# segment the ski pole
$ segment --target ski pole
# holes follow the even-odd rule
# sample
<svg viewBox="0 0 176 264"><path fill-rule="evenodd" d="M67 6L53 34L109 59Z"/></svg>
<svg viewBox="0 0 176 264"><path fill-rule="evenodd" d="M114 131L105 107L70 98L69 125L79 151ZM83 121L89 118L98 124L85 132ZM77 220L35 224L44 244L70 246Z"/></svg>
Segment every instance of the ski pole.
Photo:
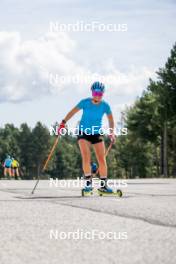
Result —
<svg viewBox="0 0 176 264"><path fill-rule="evenodd" d="M61 135L58 135L56 139L50 152L47 159L44 164L43 169L42 167L42 171L43 173L46 169L48 164L55 149L58 143L59 137ZM39 182L40 179L38 174L38 178L34 187L31 193L32 194L34 194L34 192Z"/></svg>
<svg viewBox="0 0 176 264"><path fill-rule="evenodd" d="M105 157L107 157L108 154L112 147L113 143L111 142L108 147L105 153Z"/></svg>
<svg viewBox="0 0 176 264"><path fill-rule="evenodd" d="M105 156L106 158L108 154L112 147L113 143L111 142L108 147L106 151L105 152ZM98 167L96 174L98 173L99 169Z"/></svg>

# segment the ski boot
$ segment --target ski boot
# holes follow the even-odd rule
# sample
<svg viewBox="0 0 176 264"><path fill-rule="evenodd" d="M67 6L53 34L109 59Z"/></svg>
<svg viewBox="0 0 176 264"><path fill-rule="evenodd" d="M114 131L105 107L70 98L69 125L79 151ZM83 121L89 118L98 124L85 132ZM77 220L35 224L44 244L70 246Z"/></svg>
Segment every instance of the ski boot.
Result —
<svg viewBox="0 0 176 264"><path fill-rule="evenodd" d="M82 190L82 196L88 196L93 195L92 179L92 176L84 176L85 184L85 186Z"/></svg>

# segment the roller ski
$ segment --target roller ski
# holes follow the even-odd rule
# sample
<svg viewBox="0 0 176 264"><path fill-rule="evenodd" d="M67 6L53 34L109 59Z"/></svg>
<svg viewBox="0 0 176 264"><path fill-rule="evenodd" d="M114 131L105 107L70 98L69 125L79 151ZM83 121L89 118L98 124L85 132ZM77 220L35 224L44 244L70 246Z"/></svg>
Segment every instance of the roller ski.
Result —
<svg viewBox="0 0 176 264"><path fill-rule="evenodd" d="M96 191L99 196L113 196L122 197L123 194L121 190L119 189L118 189L115 191L114 192L111 188L107 187L102 187L96 190ZM94 191L92 187L84 187L82 190L82 197L88 196L92 196L94 193Z"/></svg>
<svg viewBox="0 0 176 264"><path fill-rule="evenodd" d="M107 179L101 179L100 188L97 189L97 192L99 196L115 196L122 197L123 194L121 190L119 189L118 189L115 191L111 188L107 186ZM95 178L98 173L98 167L96 163L92 163L91 166L92 174L93 178L94 176ZM109 151L110 150L112 145L110 144L109 148L107 149L106 154L107 155Z"/></svg>
<svg viewBox="0 0 176 264"><path fill-rule="evenodd" d="M96 189L97 194L100 196L113 196L122 197L123 194L121 190L119 189L118 188L115 192L112 188L108 187L107 180L108 179L101 179L100 182L100 188ZM93 188L92 185L92 179L90 178L87 182L86 180L86 184L85 186L82 190L82 194L83 198L85 196L90 196L94 194Z"/></svg>

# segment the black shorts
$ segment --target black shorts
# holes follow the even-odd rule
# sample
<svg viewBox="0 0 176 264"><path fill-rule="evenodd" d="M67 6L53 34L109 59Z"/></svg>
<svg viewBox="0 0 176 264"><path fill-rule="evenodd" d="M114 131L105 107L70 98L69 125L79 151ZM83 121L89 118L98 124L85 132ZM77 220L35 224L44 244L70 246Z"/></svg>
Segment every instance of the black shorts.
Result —
<svg viewBox="0 0 176 264"><path fill-rule="evenodd" d="M84 133L80 134L82 133L80 131L79 134L77 138L79 139L77 140L84 139L91 143L91 144L95 144L103 141L103 136L99 134L89 135L88 135Z"/></svg>

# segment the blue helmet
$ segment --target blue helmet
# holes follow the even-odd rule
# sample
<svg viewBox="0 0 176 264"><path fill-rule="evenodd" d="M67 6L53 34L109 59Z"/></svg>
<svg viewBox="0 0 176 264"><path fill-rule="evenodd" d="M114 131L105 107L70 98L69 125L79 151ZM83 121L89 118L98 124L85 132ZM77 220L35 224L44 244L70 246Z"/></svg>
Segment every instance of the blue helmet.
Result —
<svg viewBox="0 0 176 264"><path fill-rule="evenodd" d="M103 83L96 81L98 82L94 82L91 87L91 90L94 91L104 92L105 91L105 87Z"/></svg>

